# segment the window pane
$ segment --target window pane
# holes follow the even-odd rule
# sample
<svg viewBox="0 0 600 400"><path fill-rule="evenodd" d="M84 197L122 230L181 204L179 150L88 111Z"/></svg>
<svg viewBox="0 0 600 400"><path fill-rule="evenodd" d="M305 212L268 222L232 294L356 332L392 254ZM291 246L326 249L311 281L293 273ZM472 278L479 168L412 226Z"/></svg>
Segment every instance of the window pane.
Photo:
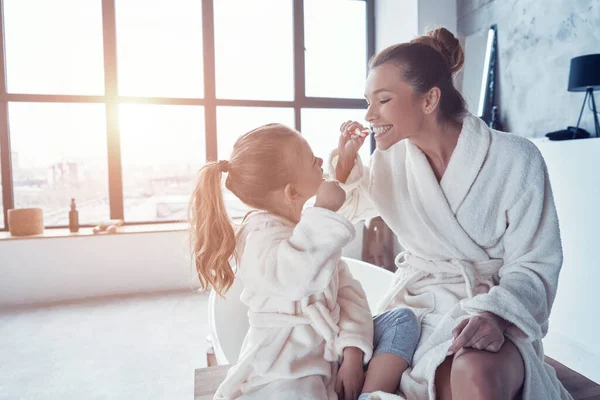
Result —
<svg viewBox="0 0 600 400"><path fill-rule="evenodd" d="M217 107L217 136L218 156L220 160L228 160L236 140L242 135L262 125L270 123L281 123L290 127L294 128L295 123L294 112L293 108L241 107Z"/></svg>
<svg viewBox="0 0 600 400"><path fill-rule="evenodd" d="M75 198L78 206L80 224L94 224L109 218L107 148L105 109L103 104L26 103L9 103L9 120L12 149L12 162L15 208L42 207L44 214L45 226L68 225L68 217L70 198Z"/></svg>
<svg viewBox="0 0 600 400"><path fill-rule="evenodd" d="M229 160L235 141L242 135L262 125L270 123L281 123L293 128L295 123L294 110L290 108L272 108L250 107L217 107L217 134L218 156L220 160ZM242 203L233 194L223 187L223 191L229 215L234 219L242 219L250 209Z"/></svg>
<svg viewBox="0 0 600 400"><path fill-rule="evenodd" d="M168 2L160 0L116 0L118 76L119 94L129 96L183 97L204 98L203 87L202 6L202 2L197 0L172 0Z"/></svg>
<svg viewBox="0 0 600 400"><path fill-rule="evenodd" d="M4 11L7 81L7 91L15 93L60 94L102 94L104 90L103 63L103 45L101 1L61 0L4 0Z"/></svg>
<svg viewBox="0 0 600 400"><path fill-rule="evenodd" d="M198 170L205 162L205 131L203 107L123 104L119 110L120 118L124 195L124 215L127 222L178 220L184 220L187 216L188 202L194 186Z"/></svg>
<svg viewBox="0 0 600 400"><path fill-rule="evenodd" d="M291 0L220 0L214 2L216 69L216 89L217 97L231 99L292 100L294 96L293 59L293 9Z"/></svg>
<svg viewBox="0 0 600 400"><path fill-rule="evenodd" d="M359 109L304 109L301 111L302 125L302 133L311 146L315 155L323 158L326 162L330 154L337 146L340 132L339 129L342 123L348 120L356 120L366 126L368 126L364 119L367 110ZM359 153L364 164L368 164L370 156L370 138L367 138ZM328 169L324 168L325 172Z"/></svg>
<svg viewBox="0 0 600 400"><path fill-rule="evenodd" d="M367 52L366 37L366 1L330 0L326 2L322 0L304 0L304 7L306 82L306 95L317 97L352 98L362 98L364 94L364 83L366 75Z"/></svg>

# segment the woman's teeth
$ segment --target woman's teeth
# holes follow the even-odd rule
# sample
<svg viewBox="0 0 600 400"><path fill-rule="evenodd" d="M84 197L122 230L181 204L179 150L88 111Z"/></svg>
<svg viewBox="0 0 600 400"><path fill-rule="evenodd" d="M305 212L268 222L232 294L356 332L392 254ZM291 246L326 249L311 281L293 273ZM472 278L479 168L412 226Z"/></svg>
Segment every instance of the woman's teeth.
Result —
<svg viewBox="0 0 600 400"><path fill-rule="evenodd" d="M377 127L373 127L372 129L374 133L374 137L377 137L385 133L391 129L393 125L384 125L386 126Z"/></svg>

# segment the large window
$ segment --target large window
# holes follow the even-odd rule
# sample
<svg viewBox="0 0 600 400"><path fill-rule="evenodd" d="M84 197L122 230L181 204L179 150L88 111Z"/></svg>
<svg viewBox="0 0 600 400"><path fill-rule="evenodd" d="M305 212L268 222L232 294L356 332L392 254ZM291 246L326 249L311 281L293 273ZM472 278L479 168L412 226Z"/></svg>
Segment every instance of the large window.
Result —
<svg viewBox="0 0 600 400"><path fill-rule="evenodd" d="M0 78L0 111L0 210L0 229L6 230L5 217L10 208L42 207L46 227L67 226L70 198L76 198L82 225L92 225L109 218L123 218L127 223L176 222L186 218L187 203L199 169L207 160L227 159L237 137L264 123L279 122L302 131L318 156L325 157L337 144L338 126L347 119L364 120L366 104L362 96L368 56L373 53L373 3L360 0L65 0L0 0ZM245 207L226 193L231 212L243 212ZM366 161L370 153L368 144L361 154Z"/></svg>

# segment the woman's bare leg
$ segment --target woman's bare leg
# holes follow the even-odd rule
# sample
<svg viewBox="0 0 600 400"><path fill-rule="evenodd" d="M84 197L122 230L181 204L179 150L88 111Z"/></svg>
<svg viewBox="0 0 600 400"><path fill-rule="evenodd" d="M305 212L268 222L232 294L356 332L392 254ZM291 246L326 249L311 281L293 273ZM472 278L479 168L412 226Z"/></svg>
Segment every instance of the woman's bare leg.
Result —
<svg viewBox="0 0 600 400"><path fill-rule="evenodd" d="M436 395L437 400L452 400L451 381L451 372L453 357L450 356L445 359L441 365L437 368L435 377Z"/></svg>
<svg viewBox="0 0 600 400"><path fill-rule="evenodd" d="M522 358L514 343L506 340L499 352L495 353L468 348L462 348L454 357L450 357L436 370L436 389L439 399L447 400L454 399L467 399L512 400L520 391L524 381L524 366ZM447 360L451 359L450 375L447 372ZM448 397L448 386L450 387L451 397Z"/></svg>

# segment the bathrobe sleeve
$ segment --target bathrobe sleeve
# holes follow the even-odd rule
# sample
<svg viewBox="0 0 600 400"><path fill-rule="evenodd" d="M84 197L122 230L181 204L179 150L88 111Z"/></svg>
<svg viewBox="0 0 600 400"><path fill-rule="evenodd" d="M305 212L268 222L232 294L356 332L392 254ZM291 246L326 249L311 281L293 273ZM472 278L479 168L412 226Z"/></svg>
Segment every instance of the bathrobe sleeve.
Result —
<svg viewBox="0 0 600 400"><path fill-rule="evenodd" d="M369 198L370 170L368 166L364 165L358 154L355 163L345 183L340 182L340 186L346 191L346 201L338 212L354 223L376 217L380 214L379 213ZM335 172L338 160L338 150L336 149L331 153L328 164L328 171L333 180L337 180Z"/></svg>
<svg viewBox="0 0 600 400"><path fill-rule="evenodd" d="M507 212L507 227L503 240L505 248L504 266L499 271L500 282L487 293L478 295L471 299L463 300L463 309L472 314L484 311L492 312L515 325L509 329L519 328L521 332L514 332L519 335L525 334L529 340L541 339L546 334L549 315L556 294L559 274L562 264L562 248L558 220L546 166L542 157L537 149L532 149L530 153L531 161L526 170L522 171L522 176L526 177L515 196L514 204Z"/></svg>
<svg viewBox="0 0 600 400"><path fill-rule="evenodd" d="M255 227L246 236L240 271L243 275L245 288L263 295L283 298L288 300L295 301L324 290L330 283L338 265L342 248L352 240L355 234L354 226L339 214L323 208L311 207L304 211L298 224L293 228L278 222L270 222L264 226Z"/></svg>
<svg viewBox="0 0 600 400"><path fill-rule="evenodd" d="M341 263L338 274L339 278L338 303L340 307L340 320L338 324L340 332L336 341L336 351L341 358L345 347L356 347L360 349L364 352L364 364L368 363L372 356L373 350L373 334L374 328L371 313L365 293L360 283L352 276L346 263Z"/></svg>

